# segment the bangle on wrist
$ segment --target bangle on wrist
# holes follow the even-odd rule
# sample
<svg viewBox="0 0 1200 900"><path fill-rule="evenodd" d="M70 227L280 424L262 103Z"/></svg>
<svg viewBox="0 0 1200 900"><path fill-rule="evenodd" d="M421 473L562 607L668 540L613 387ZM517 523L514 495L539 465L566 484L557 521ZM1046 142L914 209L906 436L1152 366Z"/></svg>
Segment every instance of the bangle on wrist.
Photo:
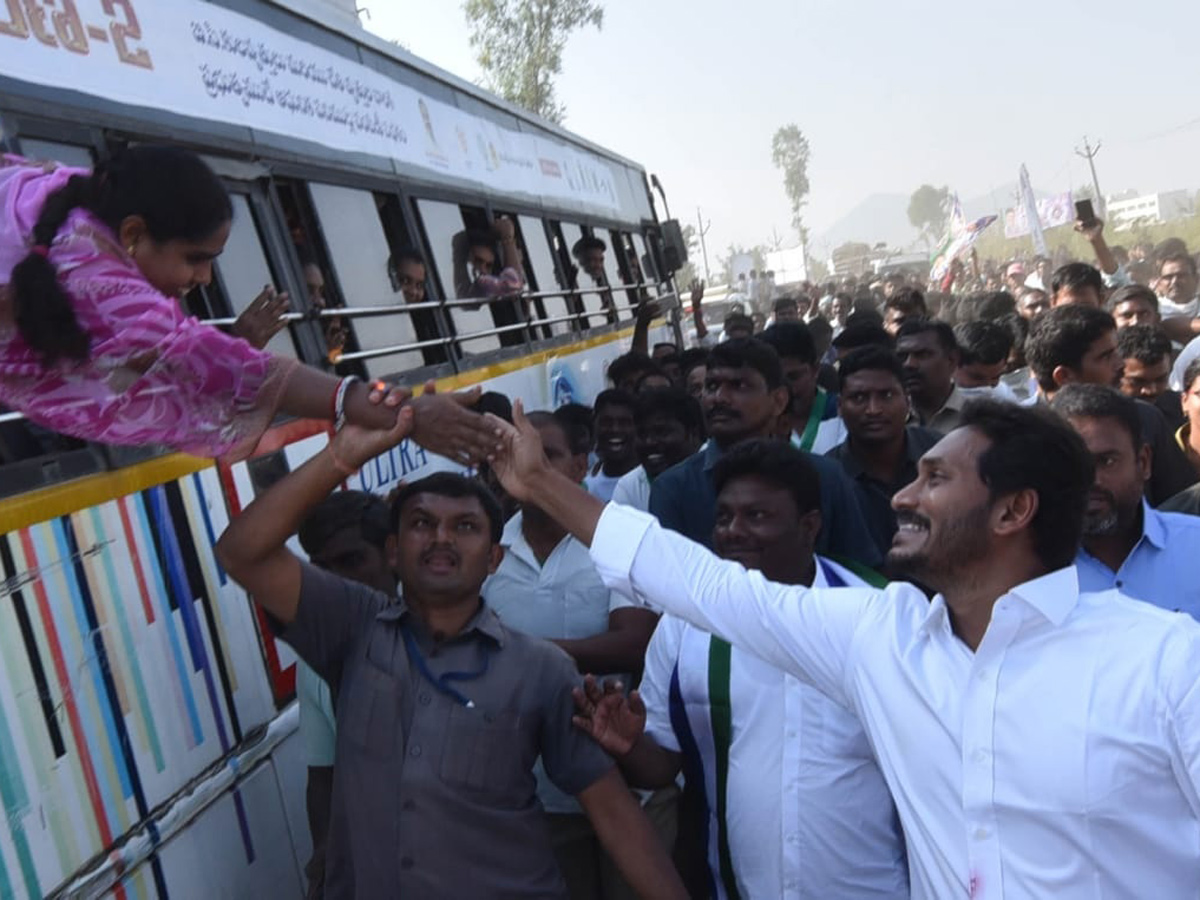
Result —
<svg viewBox="0 0 1200 900"><path fill-rule="evenodd" d="M348 390L351 384L359 380L357 376L349 375L341 379L338 383L333 396L332 414L335 430L339 430L346 424L345 402Z"/></svg>
<svg viewBox="0 0 1200 900"><path fill-rule="evenodd" d="M348 476L355 474L359 467L352 467L348 465L339 458L331 442L327 447L330 458L333 463L335 468L343 475Z"/></svg>

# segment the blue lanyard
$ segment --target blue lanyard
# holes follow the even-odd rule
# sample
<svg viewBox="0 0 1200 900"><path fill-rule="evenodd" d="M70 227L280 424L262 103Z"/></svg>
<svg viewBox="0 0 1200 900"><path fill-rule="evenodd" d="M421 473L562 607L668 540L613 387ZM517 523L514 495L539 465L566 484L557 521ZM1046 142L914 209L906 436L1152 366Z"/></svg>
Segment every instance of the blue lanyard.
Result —
<svg viewBox="0 0 1200 900"><path fill-rule="evenodd" d="M477 679L485 675L488 669L490 658L487 647L483 646L483 663L481 668L473 672L449 672L441 676L435 677L429 668L415 638L407 626L403 624L399 627L403 635L409 656L415 662L422 677L441 693L452 698L465 708L474 708L475 704L450 684L451 681L467 681Z"/></svg>

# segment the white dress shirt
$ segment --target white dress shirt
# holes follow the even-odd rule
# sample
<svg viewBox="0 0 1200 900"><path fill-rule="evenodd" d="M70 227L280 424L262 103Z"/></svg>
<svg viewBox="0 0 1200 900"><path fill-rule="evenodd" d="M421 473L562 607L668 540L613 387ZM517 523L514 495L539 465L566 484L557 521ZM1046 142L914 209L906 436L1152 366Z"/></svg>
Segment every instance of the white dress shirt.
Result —
<svg viewBox="0 0 1200 900"><path fill-rule="evenodd" d="M1180 898L1200 895L1200 625L1186 615L1166 612L1111 592L1080 594L1074 567L1060 569L1016 587L996 601L988 629L974 653L954 635L943 597L929 601L913 584L895 583L881 591L851 588L820 590L774 584L657 525L649 515L610 504L598 522L591 553L607 584L633 598L643 598L801 678L859 716L899 811L906 839L914 898Z"/></svg>
<svg viewBox="0 0 1200 900"><path fill-rule="evenodd" d="M648 512L651 486L650 480L643 466L640 465L619 478L611 496L610 501Z"/></svg>
<svg viewBox="0 0 1200 900"><path fill-rule="evenodd" d="M685 773L702 781L708 813L706 848L717 900L728 900L724 879L731 879L741 897L810 900L909 897L907 870L894 806L858 719L806 683L738 648L730 650L727 679L709 660L713 636L673 616L663 616L649 645L641 690L647 713L646 732L661 747L685 755ZM833 562L820 559L812 587L825 588L832 584L866 586L863 581ZM718 706L726 686L732 738L722 743L713 724L713 678L721 683ZM724 871L718 850L722 835L729 841L729 864ZM715 800L722 789L718 777L724 777L725 816L718 816ZM729 755L722 767L718 744Z"/></svg>
<svg viewBox="0 0 1200 900"><path fill-rule="evenodd" d="M632 605L628 599L608 589L599 577L584 545L569 535L563 538L543 563L539 563L522 530L523 512L518 512L506 523L501 541L505 554L497 570L484 582L481 593L485 601L509 628L547 640L588 638L607 631L610 611ZM576 800L559 789L546 775L540 757L535 767L539 798L548 813L579 813L581 808Z"/></svg>

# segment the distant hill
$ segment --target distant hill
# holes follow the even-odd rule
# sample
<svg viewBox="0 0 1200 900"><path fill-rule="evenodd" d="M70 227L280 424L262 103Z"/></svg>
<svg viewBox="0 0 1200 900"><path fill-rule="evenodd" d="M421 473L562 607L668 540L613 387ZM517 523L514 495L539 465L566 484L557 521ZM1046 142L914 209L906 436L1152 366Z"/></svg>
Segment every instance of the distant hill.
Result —
<svg viewBox="0 0 1200 900"><path fill-rule="evenodd" d="M873 245L882 242L893 248L900 249L910 248L923 249L918 232L908 221L907 212L910 195L890 193L881 193L868 196L827 229L813 235L813 245L819 252L826 254L836 247L849 241L862 242ZM969 198L961 197L964 216L969 220L998 212L1014 203L1017 186L1015 182L995 187L990 193ZM1034 188L1035 197L1048 196L1048 192Z"/></svg>

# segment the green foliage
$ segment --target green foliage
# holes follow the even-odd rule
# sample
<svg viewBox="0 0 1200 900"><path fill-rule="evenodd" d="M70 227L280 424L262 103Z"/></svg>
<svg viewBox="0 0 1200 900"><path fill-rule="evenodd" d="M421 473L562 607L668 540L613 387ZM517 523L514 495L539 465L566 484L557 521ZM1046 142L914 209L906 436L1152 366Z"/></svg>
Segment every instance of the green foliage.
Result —
<svg viewBox="0 0 1200 900"><path fill-rule="evenodd" d="M561 71L563 51L570 33L588 26L603 27L603 8L594 0L464 0L463 9L471 30L470 42L483 73L486 86L504 98L560 125L566 114L565 106L556 99L553 80Z"/></svg>
<svg viewBox="0 0 1200 900"><path fill-rule="evenodd" d="M946 230L950 208L950 194L947 186L936 188L928 184L923 184L911 196L907 211L908 218L911 224L920 230L922 238L929 247L942 238Z"/></svg>
<svg viewBox="0 0 1200 900"><path fill-rule="evenodd" d="M1105 229L1105 239L1110 246L1123 246L1128 249L1138 242L1145 241L1156 244L1169 237L1180 237L1192 251L1200 247L1200 215L1162 224L1140 225L1120 231ZM1019 257L1029 258L1034 255L1032 240L1029 236L1007 240L1003 234L1003 222L997 222L977 240L975 247L981 260L1004 261ZM1072 259L1095 263L1090 245L1068 225L1044 230L1048 250L1052 253L1064 246Z"/></svg>
<svg viewBox="0 0 1200 900"><path fill-rule="evenodd" d="M789 124L779 128L772 138L772 162L783 173L785 190L792 209L792 225L796 228L802 246L806 246L808 234L802 219L802 208L806 202L810 187L807 171L810 155L809 143L796 124Z"/></svg>

